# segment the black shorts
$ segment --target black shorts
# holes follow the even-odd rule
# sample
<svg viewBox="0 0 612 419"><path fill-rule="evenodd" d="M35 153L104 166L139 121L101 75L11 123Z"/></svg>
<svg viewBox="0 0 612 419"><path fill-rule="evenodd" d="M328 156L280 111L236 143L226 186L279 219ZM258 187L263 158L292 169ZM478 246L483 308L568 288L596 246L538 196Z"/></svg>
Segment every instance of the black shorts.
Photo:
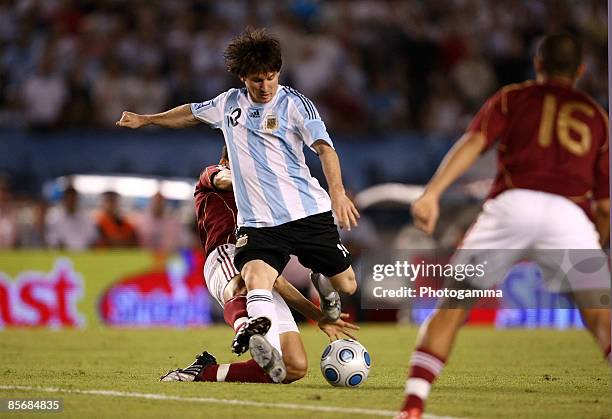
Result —
<svg viewBox="0 0 612 419"><path fill-rule="evenodd" d="M291 254L295 255L303 266L329 277L342 272L350 267L352 260L349 252L341 242L331 211L317 214L277 226L256 228L252 227L240 227L237 231L236 252L234 258L234 264L240 272L245 264L252 260L262 260L275 269L280 275L289 261Z"/></svg>

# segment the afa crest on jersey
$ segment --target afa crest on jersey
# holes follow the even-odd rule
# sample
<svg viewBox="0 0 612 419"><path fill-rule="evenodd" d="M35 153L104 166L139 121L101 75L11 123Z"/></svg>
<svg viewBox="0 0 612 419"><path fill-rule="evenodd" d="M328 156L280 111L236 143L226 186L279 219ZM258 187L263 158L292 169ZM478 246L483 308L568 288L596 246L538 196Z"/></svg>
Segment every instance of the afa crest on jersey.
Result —
<svg viewBox="0 0 612 419"><path fill-rule="evenodd" d="M248 236L245 234L237 237L236 247L238 248L246 245L248 241Z"/></svg>
<svg viewBox="0 0 612 419"><path fill-rule="evenodd" d="M277 130L279 126L279 121L278 117L275 113L271 112L266 115L264 122L264 130L267 132L271 132Z"/></svg>

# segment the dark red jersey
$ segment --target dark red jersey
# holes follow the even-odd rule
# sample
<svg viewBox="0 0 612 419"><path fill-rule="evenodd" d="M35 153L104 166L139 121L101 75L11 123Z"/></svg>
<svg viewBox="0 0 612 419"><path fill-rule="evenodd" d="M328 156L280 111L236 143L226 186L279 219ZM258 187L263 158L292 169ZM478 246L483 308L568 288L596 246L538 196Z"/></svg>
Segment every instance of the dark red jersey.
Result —
<svg viewBox="0 0 612 419"><path fill-rule="evenodd" d="M488 100L470 124L468 131L482 133L487 140L487 150L497 141L498 171L489 197L493 197L508 189L515 188L532 189L565 196L577 203L589 213L591 199L609 198L608 123L607 114L585 93L559 82L527 82L505 86Z"/></svg>
<svg viewBox="0 0 612 419"><path fill-rule="evenodd" d="M216 189L213 182L214 176L222 170L227 169L226 167L218 165L208 167L203 170L196 186L194 195L198 229L201 242L206 256L221 244L235 243L236 218L237 210L233 191L224 191Z"/></svg>

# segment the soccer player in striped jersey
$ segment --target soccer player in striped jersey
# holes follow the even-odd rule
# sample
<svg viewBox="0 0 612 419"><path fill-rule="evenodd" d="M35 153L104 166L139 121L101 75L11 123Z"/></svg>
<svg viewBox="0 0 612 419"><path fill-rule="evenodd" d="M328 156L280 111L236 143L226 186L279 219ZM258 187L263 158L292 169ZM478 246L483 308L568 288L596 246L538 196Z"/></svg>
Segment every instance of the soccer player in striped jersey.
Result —
<svg viewBox="0 0 612 419"><path fill-rule="evenodd" d="M416 226L430 235L434 230L439 212L439 199L443 192L472 165L482 153L497 143L498 161L497 176L483 210L465 236L454 261L476 260L483 255L491 255L491 249L514 249L519 251L498 253L495 272L485 270L484 282L465 280L466 287L482 288L499 284L513 264L525 257L534 259L539 264L544 280L557 280L561 261L552 264L547 249L560 249L564 252L572 252L566 249L588 249L572 253L574 257L583 255L601 263L590 275L568 273L560 282L570 282L567 291L577 304L586 327L607 359L612 362L610 351L610 280L607 259L600 247L609 241L610 205L609 193L608 116L591 97L574 87L583 70L580 43L571 34L553 34L545 37L540 44L534 62L537 80L505 86L488 100L477 114L464 135L449 152L428 184L424 193L411 207ZM456 335L468 317L471 301L466 304L445 300L423 325L418 336L417 347L411 357L404 404L398 419L419 419L433 382L441 372L451 352Z"/></svg>
<svg viewBox="0 0 612 419"><path fill-rule="evenodd" d="M234 267L236 217L237 211L233 193L226 146L224 147L219 165L206 167L202 172L195 189L195 208L198 230L205 258L204 277L209 293L222 306L226 323L236 331L232 352L240 354L250 349L252 360L219 365L211 354L204 352L196 357L196 361L187 367L171 371L161 377L161 381L230 381L266 383L293 382L303 377L307 371L307 358L298 328L289 309L288 304L308 318L317 322L319 327L332 339L337 339L343 334L354 339L351 333L359 329L356 325L343 321L348 315L343 313L340 318L334 321L326 319L321 311L281 276L276 281L272 293L276 313L279 320L280 338L283 356L262 337L270 328L270 320L266 317L247 318L246 289L243 280Z"/></svg>
<svg viewBox="0 0 612 419"><path fill-rule="evenodd" d="M188 127L203 122L223 132L230 159L232 181L238 209L237 219L238 223L235 266L242 275L247 288L247 309L250 317L270 316L271 326L265 337L282 353L271 291L276 280L288 262L290 254L296 255L301 263L316 273L311 278L320 295L322 310L332 320L340 317L340 302L338 291L353 295L357 286L350 255L340 240L332 214L333 209L341 229L356 226L359 213L346 194L342 181L339 160L325 126L312 102L294 89L279 85L282 56L279 41L264 30L248 30L231 41L224 53L227 70L239 78L245 87L227 90L211 100L179 106L163 113L147 115L124 112L116 125L135 129L150 124L171 128ZM303 150L305 145L318 154L329 189L329 196L312 175L306 165Z"/></svg>

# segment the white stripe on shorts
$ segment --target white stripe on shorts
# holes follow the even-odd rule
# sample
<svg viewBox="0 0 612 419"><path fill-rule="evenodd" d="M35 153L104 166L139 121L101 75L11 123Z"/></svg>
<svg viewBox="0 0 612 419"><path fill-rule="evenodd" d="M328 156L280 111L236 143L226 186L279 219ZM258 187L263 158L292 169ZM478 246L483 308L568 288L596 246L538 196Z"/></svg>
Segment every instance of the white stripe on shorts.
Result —
<svg viewBox="0 0 612 419"><path fill-rule="evenodd" d="M239 273L235 267L233 261L233 257L232 257L228 254L227 249L224 244L218 248L221 256L222 262L226 269L229 277L231 279L237 275L239 274Z"/></svg>

